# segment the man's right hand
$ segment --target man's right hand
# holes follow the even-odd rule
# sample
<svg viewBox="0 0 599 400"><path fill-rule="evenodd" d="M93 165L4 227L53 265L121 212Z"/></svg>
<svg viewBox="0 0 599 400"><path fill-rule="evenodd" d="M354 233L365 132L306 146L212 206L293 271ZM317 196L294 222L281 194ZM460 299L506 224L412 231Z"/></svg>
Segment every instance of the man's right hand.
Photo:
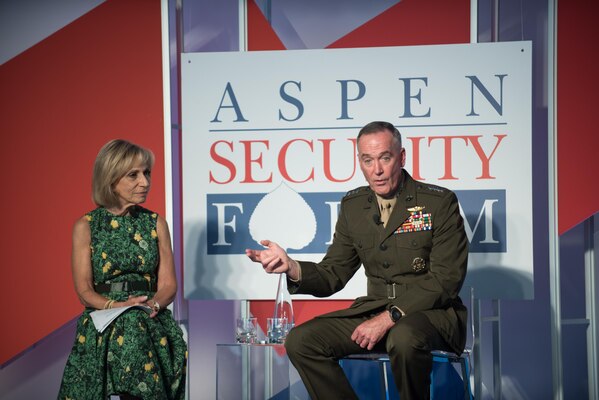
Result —
<svg viewBox="0 0 599 400"><path fill-rule="evenodd" d="M259 243L267 248L261 250L245 249L246 254L252 261L260 263L265 271L268 273L286 273L293 280L299 280L299 265L289 257L287 253L276 243L269 240L263 240Z"/></svg>
<svg viewBox="0 0 599 400"><path fill-rule="evenodd" d="M372 351L374 347L395 324L391 319L388 312L385 311L372 318L365 321L356 327L350 339L361 347Z"/></svg>

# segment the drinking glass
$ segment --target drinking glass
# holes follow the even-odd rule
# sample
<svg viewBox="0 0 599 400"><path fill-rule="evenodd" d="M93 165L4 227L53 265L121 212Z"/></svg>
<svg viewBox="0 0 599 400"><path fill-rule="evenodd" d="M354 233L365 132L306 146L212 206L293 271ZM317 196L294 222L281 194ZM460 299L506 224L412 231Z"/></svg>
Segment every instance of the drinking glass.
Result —
<svg viewBox="0 0 599 400"><path fill-rule="evenodd" d="M267 335L269 343L277 344L281 344L285 342L285 339L288 332L288 325L287 318L267 318Z"/></svg>
<svg viewBox="0 0 599 400"><path fill-rule="evenodd" d="M253 317L249 317L247 318L238 318L236 328L236 339L237 343L257 343L257 318Z"/></svg>

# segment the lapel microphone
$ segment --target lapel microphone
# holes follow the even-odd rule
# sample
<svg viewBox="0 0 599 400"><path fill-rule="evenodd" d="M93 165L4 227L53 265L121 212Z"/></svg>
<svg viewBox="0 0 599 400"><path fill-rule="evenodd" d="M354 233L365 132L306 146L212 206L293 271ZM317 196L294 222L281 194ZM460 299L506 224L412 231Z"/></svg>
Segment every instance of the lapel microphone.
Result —
<svg viewBox="0 0 599 400"><path fill-rule="evenodd" d="M373 220L376 225L382 225L383 223L379 214L374 214L372 217Z"/></svg>

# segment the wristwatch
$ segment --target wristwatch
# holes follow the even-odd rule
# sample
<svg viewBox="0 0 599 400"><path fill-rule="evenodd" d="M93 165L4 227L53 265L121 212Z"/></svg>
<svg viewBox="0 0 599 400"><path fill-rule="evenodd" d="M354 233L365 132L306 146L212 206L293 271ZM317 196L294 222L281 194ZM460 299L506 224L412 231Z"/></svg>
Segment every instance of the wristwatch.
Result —
<svg viewBox="0 0 599 400"><path fill-rule="evenodd" d="M398 307L393 305L388 308L389 315L392 321L395 323L401 319L403 315L401 311Z"/></svg>

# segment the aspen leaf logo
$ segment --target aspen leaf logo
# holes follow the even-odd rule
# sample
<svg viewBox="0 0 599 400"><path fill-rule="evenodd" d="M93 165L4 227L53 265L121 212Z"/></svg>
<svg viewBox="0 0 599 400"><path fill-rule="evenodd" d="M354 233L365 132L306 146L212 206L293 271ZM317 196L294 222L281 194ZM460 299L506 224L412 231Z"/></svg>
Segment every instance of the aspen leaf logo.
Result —
<svg viewBox="0 0 599 400"><path fill-rule="evenodd" d="M252 238L257 242L264 239L270 239L277 242L282 248L299 250L308 245L315 238L317 227L316 218L313 211L306 201L295 191L283 182L274 190L263 197L258 203L249 220L249 231Z"/></svg>

